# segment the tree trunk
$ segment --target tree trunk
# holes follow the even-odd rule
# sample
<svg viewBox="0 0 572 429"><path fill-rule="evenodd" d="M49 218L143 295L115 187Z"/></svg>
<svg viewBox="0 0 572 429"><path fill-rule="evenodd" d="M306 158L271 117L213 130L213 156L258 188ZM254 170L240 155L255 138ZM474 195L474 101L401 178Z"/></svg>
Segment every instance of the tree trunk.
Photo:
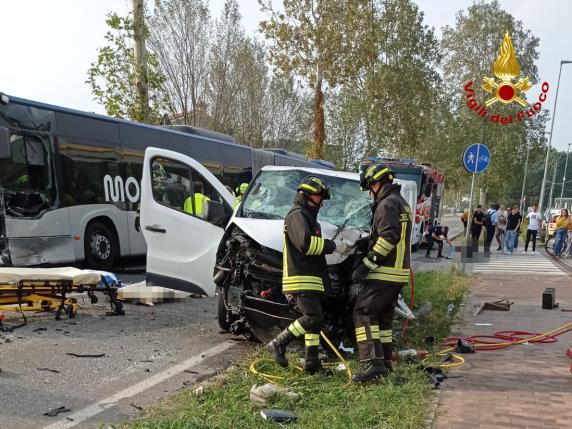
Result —
<svg viewBox="0 0 572 429"><path fill-rule="evenodd" d="M480 204L485 208L487 204L487 191L481 187L479 190L480 195L479 198L479 204Z"/></svg>
<svg viewBox="0 0 572 429"><path fill-rule="evenodd" d="M149 112L148 81L147 64L145 44L145 36L146 32L144 20L144 0L132 0L133 14L133 28L134 48L135 70L135 83L138 95L137 112L136 120L142 122L149 122Z"/></svg>
<svg viewBox="0 0 572 429"><path fill-rule="evenodd" d="M310 159L320 159L324 158L324 148L326 136L325 135L325 123L323 103L322 81L323 81L321 66L318 63L316 75L314 102L314 113L313 136L313 142L308 155Z"/></svg>

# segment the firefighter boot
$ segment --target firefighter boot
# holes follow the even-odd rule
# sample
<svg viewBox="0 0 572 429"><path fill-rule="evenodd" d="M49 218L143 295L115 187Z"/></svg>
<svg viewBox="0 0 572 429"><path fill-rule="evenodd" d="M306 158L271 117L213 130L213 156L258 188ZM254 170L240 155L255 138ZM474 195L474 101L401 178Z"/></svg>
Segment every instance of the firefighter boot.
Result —
<svg viewBox="0 0 572 429"><path fill-rule="evenodd" d="M322 366L319 357L319 346L308 346L305 348L304 371L309 374L312 375L322 370Z"/></svg>
<svg viewBox="0 0 572 429"><path fill-rule="evenodd" d="M284 368L288 367L288 362L285 355L286 349L286 345L296 338L288 329L285 329L275 338L266 346L274 358L275 362L279 365Z"/></svg>
<svg viewBox="0 0 572 429"><path fill-rule="evenodd" d="M385 366L383 360L379 359L370 360L368 365L363 372L360 373L353 376L352 379L355 382L363 383L387 376L389 372Z"/></svg>
<svg viewBox="0 0 572 429"><path fill-rule="evenodd" d="M393 372L392 357L393 350L393 346L392 343L384 343L382 344L383 354L384 358L383 359L384 364L389 373Z"/></svg>

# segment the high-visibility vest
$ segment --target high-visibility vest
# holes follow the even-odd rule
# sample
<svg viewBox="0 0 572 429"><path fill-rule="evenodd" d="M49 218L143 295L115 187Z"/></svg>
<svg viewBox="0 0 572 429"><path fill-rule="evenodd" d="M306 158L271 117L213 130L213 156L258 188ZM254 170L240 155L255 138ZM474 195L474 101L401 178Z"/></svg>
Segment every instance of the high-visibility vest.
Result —
<svg viewBox="0 0 572 429"><path fill-rule="evenodd" d="M184 205L184 211L191 214L201 217L203 216L203 203L211 199L200 193L195 193L194 195L186 199ZM194 198L194 203L195 209L193 212L193 196Z"/></svg>

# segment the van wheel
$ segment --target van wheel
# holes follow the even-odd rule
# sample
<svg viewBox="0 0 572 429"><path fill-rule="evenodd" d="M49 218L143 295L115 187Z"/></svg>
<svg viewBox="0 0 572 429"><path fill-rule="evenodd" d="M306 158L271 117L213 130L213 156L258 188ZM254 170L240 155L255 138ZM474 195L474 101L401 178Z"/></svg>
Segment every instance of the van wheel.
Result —
<svg viewBox="0 0 572 429"><path fill-rule="evenodd" d="M119 245L118 240L113 231L103 223L95 221L89 224L86 229L84 242L85 258L86 267L98 270L107 271L111 270L115 263L119 254Z"/></svg>
<svg viewBox="0 0 572 429"><path fill-rule="evenodd" d="M230 332L230 316L229 312L227 308L226 299L226 292L224 288L218 287L216 291L217 297L217 318L218 324L221 329L226 332Z"/></svg>

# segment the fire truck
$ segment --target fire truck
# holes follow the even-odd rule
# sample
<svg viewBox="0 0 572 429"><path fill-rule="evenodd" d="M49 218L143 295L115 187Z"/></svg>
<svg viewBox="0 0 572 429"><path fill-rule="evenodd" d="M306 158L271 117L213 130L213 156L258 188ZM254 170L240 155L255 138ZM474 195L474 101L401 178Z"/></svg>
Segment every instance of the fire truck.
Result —
<svg viewBox="0 0 572 429"><path fill-rule="evenodd" d="M417 185L417 203L416 203L412 237L412 250L415 251L423 244L423 238L428 228L441 222L443 194L444 194L445 177L443 173L433 166L429 164L419 163L412 159L396 159L377 157L368 157L367 161L363 162L359 168L364 171L368 166L375 162L382 162L389 165L396 173L397 178L403 180L414 181Z"/></svg>

